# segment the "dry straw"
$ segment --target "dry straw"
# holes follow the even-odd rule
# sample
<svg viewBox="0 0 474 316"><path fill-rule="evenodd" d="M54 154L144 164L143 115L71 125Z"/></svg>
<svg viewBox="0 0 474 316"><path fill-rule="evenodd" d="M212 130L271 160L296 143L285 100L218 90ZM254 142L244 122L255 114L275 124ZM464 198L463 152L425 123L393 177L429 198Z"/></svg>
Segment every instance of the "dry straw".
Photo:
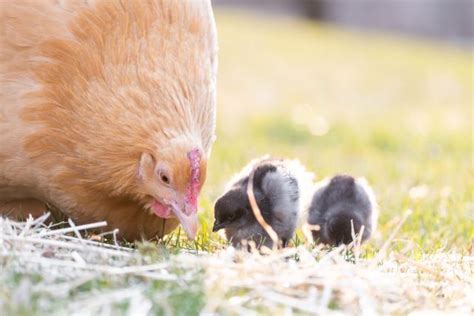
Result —
<svg viewBox="0 0 474 316"><path fill-rule="evenodd" d="M263 217L256 201L253 189L254 176L255 170L253 170L250 175L247 186L247 194L253 212L258 222L264 229L267 233L272 241L272 250L276 250L278 246L278 237L276 233L271 226L267 223Z"/></svg>
<svg viewBox="0 0 474 316"><path fill-rule="evenodd" d="M127 313L131 315L146 315L152 313L152 308L158 304L166 314L174 314L169 302L170 292L164 289L154 294L158 299L151 301L146 284L152 280L170 282L176 287L188 286L183 281L195 279L196 272L203 275L199 284L205 295L205 302L201 307L203 315L222 314L251 315L265 312L279 314L304 313L325 315L338 314L393 314L435 310L467 315L473 312L473 292L472 273L474 266L474 257L451 253L442 253L423 256L418 260L409 259L404 253L393 253L387 244L374 259L357 258L347 261L348 257L361 253L360 244L356 242L350 248L343 246L333 249L303 246L276 250L266 255L237 250L230 247L212 253L181 251L166 258L161 256L155 257L131 248L85 239L83 232L86 228L102 226L103 222L80 226L73 223L66 228L55 228L46 224L47 216L18 223L0 217L0 283L0 310L12 310L12 304L26 304L39 294L48 294L49 299L67 302L63 310L58 310L57 314L111 314L113 304L127 302ZM72 295L76 289L87 282L101 278L112 280L123 280L135 276L137 281L114 288L97 288L82 295ZM31 286L18 285L4 286L12 273L27 275L34 272L43 275L45 279Z"/></svg>

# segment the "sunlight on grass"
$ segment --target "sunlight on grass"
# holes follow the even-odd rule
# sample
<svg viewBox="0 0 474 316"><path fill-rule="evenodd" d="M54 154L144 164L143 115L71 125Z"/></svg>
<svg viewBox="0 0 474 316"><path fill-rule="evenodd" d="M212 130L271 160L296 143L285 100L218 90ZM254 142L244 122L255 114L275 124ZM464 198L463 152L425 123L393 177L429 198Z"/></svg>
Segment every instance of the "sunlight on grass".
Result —
<svg viewBox="0 0 474 316"><path fill-rule="evenodd" d="M300 159L321 178L341 172L367 177L374 188L381 206L380 229L370 243L377 248L393 227L390 223L409 207L415 211L398 236L400 248L411 242L414 251L436 251L442 248L465 250L474 231L472 144L472 53L434 44L387 38L372 35L344 32L328 26L288 19L277 19L220 12L217 17L220 40L220 57L217 140L212 153L208 180L204 190L202 224L209 229L212 218L212 202L221 192L224 183L250 159L266 153ZM408 196L411 188L424 184L430 188L429 193L415 201ZM450 192L446 197L441 194L446 187ZM209 232L200 231L208 237Z"/></svg>

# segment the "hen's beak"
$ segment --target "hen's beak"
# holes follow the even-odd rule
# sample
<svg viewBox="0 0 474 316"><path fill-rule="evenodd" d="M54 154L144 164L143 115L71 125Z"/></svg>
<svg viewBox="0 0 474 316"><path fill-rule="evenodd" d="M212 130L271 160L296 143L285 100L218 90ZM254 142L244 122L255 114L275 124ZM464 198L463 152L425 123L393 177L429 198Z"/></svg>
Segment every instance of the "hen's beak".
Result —
<svg viewBox="0 0 474 316"><path fill-rule="evenodd" d="M172 207L172 211L176 217L177 217L190 240L194 240L198 226L197 208L195 208L188 213L184 209L173 203Z"/></svg>

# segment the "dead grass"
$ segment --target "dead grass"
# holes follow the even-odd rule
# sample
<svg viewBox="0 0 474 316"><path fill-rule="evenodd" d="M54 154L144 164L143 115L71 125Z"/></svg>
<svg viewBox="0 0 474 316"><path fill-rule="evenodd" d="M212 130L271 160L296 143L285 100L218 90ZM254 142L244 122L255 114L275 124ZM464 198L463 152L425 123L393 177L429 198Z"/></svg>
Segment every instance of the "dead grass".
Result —
<svg viewBox="0 0 474 316"><path fill-rule="evenodd" d="M381 254L369 259L356 256L361 250L353 246L330 249L305 245L265 253L240 251L228 246L213 253L182 250L174 254L165 252L163 248L145 244L136 249L82 238L81 233L84 229L102 225L73 226L65 229L45 226L46 216L20 223L0 218L0 263L3 268L0 273L0 309L8 314L69 314L92 315L117 313L126 315L173 314L233 314L237 315L306 313L326 315L337 314L394 314L435 310L467 315L474 312L472 274L474 267L474 257L451 253L424 255L418 260L407 258L403 253L390 251L390 239ZM189 311L171 303L176 295L184 305L187 298L192 306Z"/></svg>

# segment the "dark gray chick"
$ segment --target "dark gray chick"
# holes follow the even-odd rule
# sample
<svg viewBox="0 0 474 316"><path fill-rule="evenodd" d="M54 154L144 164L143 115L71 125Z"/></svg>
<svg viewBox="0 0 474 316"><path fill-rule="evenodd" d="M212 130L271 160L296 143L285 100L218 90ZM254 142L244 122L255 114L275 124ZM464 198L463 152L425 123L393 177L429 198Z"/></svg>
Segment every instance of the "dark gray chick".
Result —
<svg viewBox="0 0 474 316"><path fill-rule="evenodd" d="M356 235L360 232L362 226L364 226L362 241L367 240L376 227L378 215L378 209L373 191L364 178L355 179L351 176L347 175L337 175L332 178L323 180L317 184L314 193L308 212L308 224L313 225L317 225L320 227L319 231L313 229L313 239L318 242L331 245L348 244L353 240L352 236L351 219Z"/></svg>
<svg viewBox="0 0 474 316"><path fill-rule="evenodd" d="M302 220L303 206L307 206L304 201L303 192L310 192L311 188L313 175L306 170L297 160L285 160L267 157L262 157L251 162L229 182L225 193L215 202L215 220L213 232L224 229L226 237L235 246L239 246L243 240L254 241L258 247L263 246L272 247L272 240L258 222L252 210L247 194L247 186L251 172L254 171L254 180L253 187L255 198L264 219L273 229L285 247L293 236L296 228ZM311 195L306 193L307 198Z"/></svg>

